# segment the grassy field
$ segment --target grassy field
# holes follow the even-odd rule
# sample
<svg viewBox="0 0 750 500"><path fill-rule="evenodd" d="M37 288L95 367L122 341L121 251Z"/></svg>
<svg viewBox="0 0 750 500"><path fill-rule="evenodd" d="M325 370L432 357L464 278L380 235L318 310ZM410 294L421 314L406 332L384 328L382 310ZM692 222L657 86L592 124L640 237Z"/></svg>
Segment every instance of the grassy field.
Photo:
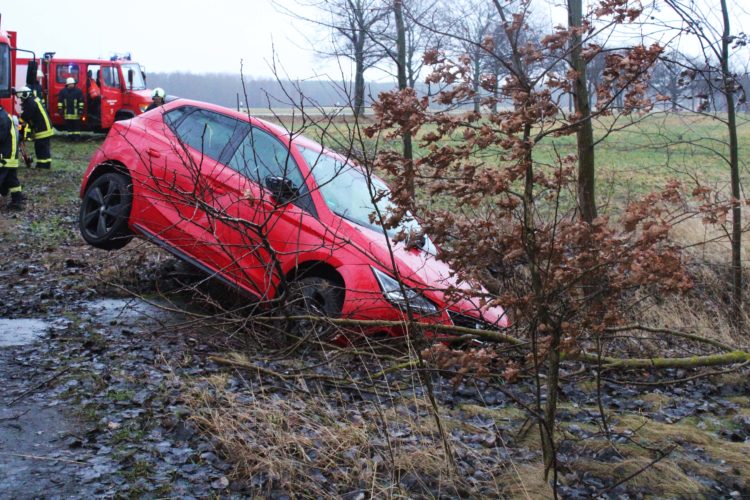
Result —
<svg viewBox="0 0 750 500"><path fill-rule="evenodd" d="M639 120L632 120L632 125L604 137L608 129L626 126L625 120L609 120L596 123L595 138L601 140L596 149L598 189L601 196L608 191L614 192L616 200L622 200L632 194L643 194L663 186L669 179L678 179L688 187L697 181L722 190L727 188L729 181L728 148L728 137L726 127L717 120L691 114L653 114ZM553 158L554 145L561 154L575 153L575 136L547 140L539 145L536 157L537 161L548 162ZM750 174L746 160L750 155L750 118L742 116L739 128L740 157L742 176L746 180Z"/></svg>
<svg viewBox="0 0 750 500"><path fill-rule="evenodd" d="M729 178L727 129L719 120L690 113L656 113L637 117L604 118L595 123L597 181L598 203L618 211L628 200L663 187L668 180L680 180L689 191L699 182L724 192L728 192ZM556 155L576 154L575 136L557 137L548 136L535 146L534 159L541 165L555 165ZM346 150L353 129L344 118L327 125L323 133L319 127L310 127L303 131L307 135L323 142L330 147L335 144ZM738 131L739 135L741 179L745 182L750 176L747 159L750 155L750 116L740 115ZM384 147L382 140L378 147L374 140L354 141L356 147L371 150ZM301 120L278 116L284 126L294 130L299 130ZM434 125L422 128L422 134L435 131ZM399 142L390 142L385 147L399 148ZM425 150L418 145L415 149L417 155L424 154ZM485 161L491 164L493 160L491 155L485 155ZM457 133L454 142L459 143L463 140ZM364 126L370 122L365 118Z"/></svg>

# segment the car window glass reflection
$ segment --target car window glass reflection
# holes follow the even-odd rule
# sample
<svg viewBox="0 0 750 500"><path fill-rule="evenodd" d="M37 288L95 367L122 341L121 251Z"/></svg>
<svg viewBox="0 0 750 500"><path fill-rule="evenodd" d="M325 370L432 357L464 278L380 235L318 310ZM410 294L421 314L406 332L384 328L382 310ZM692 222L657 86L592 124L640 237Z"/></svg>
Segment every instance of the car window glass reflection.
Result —
<svg viewBox="0 0 750 500"><path fill-rule="evenodd" d="M222 115L201 110L187 110L183 118L176 114L172 119L172 123L176 124L175 131L181 141L210 158L221 161L223 155L230 151L232 147L232 137L243 127L238 121Z"/></svg>
<svg viewBox="0 0 750 500"><path fill-rule="evenodd" d="M277 139L269 134L257 128L252 128L230 161L229 166L262 186L267 177L282 177L290 179L297 188L303 188L304 184L302 176L288 149Z"/></svg>

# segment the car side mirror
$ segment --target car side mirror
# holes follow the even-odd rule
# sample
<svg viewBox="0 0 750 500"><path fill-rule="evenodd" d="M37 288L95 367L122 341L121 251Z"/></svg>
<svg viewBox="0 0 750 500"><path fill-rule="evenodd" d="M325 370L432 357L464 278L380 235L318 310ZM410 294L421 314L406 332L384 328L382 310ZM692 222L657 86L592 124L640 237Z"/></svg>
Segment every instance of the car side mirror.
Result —
<svg viewBox="0 0 750 500"><path fill-rule="evenodd" d="M265 178L265 186L276 200L283 204L289 203L292 200L298 196L298 189L289 178L270 176Z"/></svg>
<svg viewBox="0 0 750 500"><path fill-rule="evenodd" d="M405 236L404 244L407 249L423 249L426 244L426 237L424 232L411 229L407 229Z"/></svg>
<svg viewBox="0 0 750 500"><path fill-rule="evenodd" d="M134 73L133 69L128 69L128 77L127 75L129 87L132 91L134 78Z"/></svg>

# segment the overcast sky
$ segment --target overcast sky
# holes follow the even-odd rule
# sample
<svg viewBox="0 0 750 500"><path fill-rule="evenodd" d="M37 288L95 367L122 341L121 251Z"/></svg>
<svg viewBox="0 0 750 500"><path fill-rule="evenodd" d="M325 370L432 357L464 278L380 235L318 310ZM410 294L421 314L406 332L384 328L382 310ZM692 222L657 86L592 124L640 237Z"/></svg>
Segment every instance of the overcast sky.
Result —
<svg viewBox="0 0 750 500"><path fill-rule="evenodd" d="M240 74L240 61L244 61L244 75L251 77L272 76L271 64L274 53L283 66L279 74L301 79L317 77L338 80L343 76L336 62L316 56L313 47L316 43L327 44L326 34L309 23L294 19L275 8L271 0L184 0L179 2L134 0L122 2L70 0L35 0L29 3L18 0L3 0L0 10L3 29L17 31L20 48L32 49L39 55L46 51L54 51L59 56L86 58L108 58L116 52L131 52L133 59L145 66L147 72L223 72ZM535 11L555 23L565 23L564 0L540 0L533 5ZM731 0L733 32L740 31L747 20L750 0ZM657 28L647 27L651 35L645 40L668 42L672 35ZM290 10L300 12L300 8L295 0L275 0ZM647 10L653 20L669 15L667 9ZM367 79L383 79L383 74L368 72ZM696 0L705 5L718 4L718 0ZM350 68L345 68L344 77L350 78ZM308 9L304 14L312 17L316 14ZM719 9L707 9L715 15Z"/></svg>
<svg viewBox="0 0 750 500"><path fill-rule="evenodd" d="M106 58L117 52L128 52L150 72L176 71L240 73L240 61L244 60L244 74L252 76L268 76L273 73L269 66L275 49L288 74L296 78L307 78L326 71L338 72L337 66L316 57L304 33L314 28L275 10L269 0L183 0L178 2L134 0L123 1L39 0L28 2L17 0L3 0L0 9L3 29L18 31L19 47L34 50L38 56L47 51L55 51L59 57ZM294 5L293 0L281 0L282 4Z"/></svg>

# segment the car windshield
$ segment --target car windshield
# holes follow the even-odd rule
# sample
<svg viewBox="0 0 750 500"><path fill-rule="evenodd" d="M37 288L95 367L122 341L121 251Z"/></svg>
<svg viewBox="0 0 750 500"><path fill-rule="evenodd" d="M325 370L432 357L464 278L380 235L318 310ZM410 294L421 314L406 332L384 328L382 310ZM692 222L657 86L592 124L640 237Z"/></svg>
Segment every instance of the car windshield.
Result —
<svg viewBox="0 0 750 500"><path fill-rule="evenodd" d="M123 76L127 82L128 80L128 71L131 70L133 71L133 79L132 90L142 90L146 88L146 86L141 68L137 63L122 64Z"/></svg>
<svg viewBox="0 0 750 500"><path fill-rule="evenodd" d="M385 220L392 212L393 206L390 200L390 192L387 186L377 178L367 175L351 162L344 162L333 156L317 150L300 147L302 154L309 166L313 177L328 207L336 214L362 226L382 232L382 227L376 223L377 217L376 209ZM421 231L419 223L408 213L398 227L387 231L392 238L402 229L417 232ZM433 247L428 238L426 246Z"/></svg>

